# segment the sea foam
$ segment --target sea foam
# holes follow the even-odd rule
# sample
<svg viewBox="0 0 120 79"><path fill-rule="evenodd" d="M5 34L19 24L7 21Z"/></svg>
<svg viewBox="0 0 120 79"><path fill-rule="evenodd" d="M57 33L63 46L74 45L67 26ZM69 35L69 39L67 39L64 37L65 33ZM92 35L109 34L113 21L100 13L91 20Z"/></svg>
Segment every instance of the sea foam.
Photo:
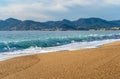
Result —
<svg viewBox="0 0 120 79"><path fill-rule="evenodd" d="M8 52L0 53L0 61L1 61L15 57L27 55L38 54L43 53L47 53L60 51L64 51L68 50L66 51L79 50L92 48L96 48L102 46L100 45L111 43L116 41L120 41L120 39L111 39L109 40L104 40L98 41L84 42L72 42L72 43L60 46L50 47L43 48L39 47L31 47L27 49L19 50Z"/></svg>

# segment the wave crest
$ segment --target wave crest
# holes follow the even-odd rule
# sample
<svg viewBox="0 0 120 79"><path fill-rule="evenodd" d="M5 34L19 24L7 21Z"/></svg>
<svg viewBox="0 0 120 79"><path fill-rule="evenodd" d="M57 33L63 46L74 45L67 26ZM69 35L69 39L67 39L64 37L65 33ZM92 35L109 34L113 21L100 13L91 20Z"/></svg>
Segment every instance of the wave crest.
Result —
<svg viewBox="0 0 120 79"><path fill-rule="evenodd" d="M106 35L108 36L104 35L100 35L102 36L96 35L92 35L80 37L73 37L59 38L51 38L43 40L39 39L33 40L28 40L13 42L15 41L11 42L0 42L0 52L4 52L17 50L26 49L32 47L42 47L40 48L50 47L59 46L72 43L75 42L86 42L97 41L111 39L120 39L120 34L115 34L117 35Z"/></svg>

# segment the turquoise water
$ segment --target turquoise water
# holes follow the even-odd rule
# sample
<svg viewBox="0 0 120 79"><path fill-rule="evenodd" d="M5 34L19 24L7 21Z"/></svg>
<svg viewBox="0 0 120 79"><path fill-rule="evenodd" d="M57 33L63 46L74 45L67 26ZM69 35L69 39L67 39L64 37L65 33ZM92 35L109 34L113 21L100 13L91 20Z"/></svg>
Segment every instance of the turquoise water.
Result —
<svg viewBox="0 0 120 79"><path fill-rule="evenodd" d="M28 55L32 54L41 53L45 53L58 51L71 50L76 50L90 48L95 48L101 46L101 45L109 43L120 40L120 31L0 31L0 61L3 60L11 58L18 56Z"/></svg>
<svg viewBox="0 0 120 79"><path fill-rule="evenodd" d="M64 45L76 42L85 42L98 41L112 39L120 39L120 31L55 31L57 32L53 31L0 31L0 52L9 52L19 50L27 49L31 47L40 47L42 48L51 47Z"/></svg>

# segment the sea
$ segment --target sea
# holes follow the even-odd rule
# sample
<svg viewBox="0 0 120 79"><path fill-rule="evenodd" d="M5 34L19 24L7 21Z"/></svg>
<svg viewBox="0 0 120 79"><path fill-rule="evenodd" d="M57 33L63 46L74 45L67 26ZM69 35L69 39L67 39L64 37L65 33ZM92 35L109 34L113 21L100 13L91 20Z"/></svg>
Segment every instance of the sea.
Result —
<svg viewBox="0 0 120 79"><path fill-rule="evenodd" d="M120 41L120 31L0 31L0 61L1 61L15 57L20 56L35 54L41 53L45 53L61 51L81 50L84 49L95 48L99 47L104 44L111 43L116 41Z"/></svg>

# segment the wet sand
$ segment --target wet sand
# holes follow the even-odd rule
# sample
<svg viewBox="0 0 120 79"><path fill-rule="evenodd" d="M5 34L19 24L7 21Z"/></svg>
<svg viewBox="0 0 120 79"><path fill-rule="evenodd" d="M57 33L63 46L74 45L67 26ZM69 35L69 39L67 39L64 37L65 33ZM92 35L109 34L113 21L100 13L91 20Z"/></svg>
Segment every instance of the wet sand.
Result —
<svg viewBox="0 0 120 79"><path fill-rule="evenodd" d="M98 48L81 50L71 51L61 51L57 53L54 52L52 53L41 54L33 55L18 57L3 61L0 62L0 79L120 79L120 42L117 42L109 44L101 46L103 47Z"/></svg>

